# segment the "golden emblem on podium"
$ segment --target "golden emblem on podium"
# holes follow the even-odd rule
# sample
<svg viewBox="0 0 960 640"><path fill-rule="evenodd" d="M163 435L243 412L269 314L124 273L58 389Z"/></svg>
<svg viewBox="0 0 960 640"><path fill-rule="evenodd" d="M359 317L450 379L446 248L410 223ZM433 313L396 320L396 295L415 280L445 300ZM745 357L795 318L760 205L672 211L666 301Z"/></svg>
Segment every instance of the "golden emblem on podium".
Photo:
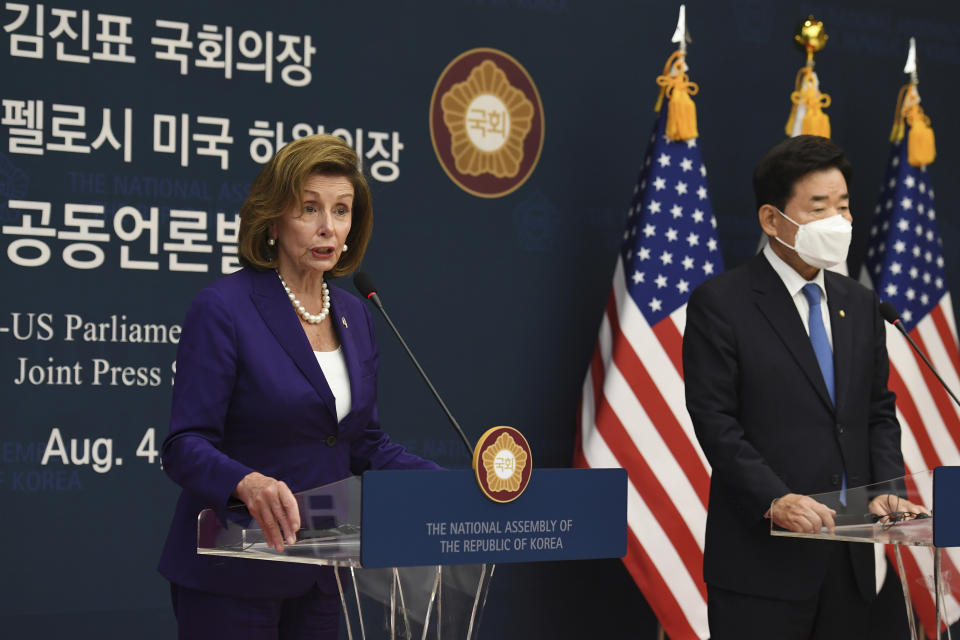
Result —
<svg viewBox="0 0 960 640"><path fill-rule="evenodd" d="M502 503L513 501L522 494L529 482L532 470L532 456L529 444L519 430L506 426L499 426L490 429L482 435L474 451L473 466L480 489L491 500Z"/></svg>
<svg viewBox="0 0 960 640"><path fill-rule="evenodd" d="M527 180L538 162L543 142L543 109L537 89L526 70L508 54L494 49L478 48L463 53L450 63L440 76L432 95L430 109L430 132L435 152L446 173L460 187L473 195L490 198L503 196L515 190Z"/></svg>

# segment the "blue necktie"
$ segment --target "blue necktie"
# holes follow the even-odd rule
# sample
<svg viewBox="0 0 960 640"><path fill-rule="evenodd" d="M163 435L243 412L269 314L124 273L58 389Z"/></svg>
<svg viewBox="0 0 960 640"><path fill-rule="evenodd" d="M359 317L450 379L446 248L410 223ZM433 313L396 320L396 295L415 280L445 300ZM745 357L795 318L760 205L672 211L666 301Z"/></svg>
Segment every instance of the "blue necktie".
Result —
<svg viewBox="0 0 960 640"><path fill-rule="evenodd" d="M820 287L813 282L804 286L802 290L809 304L809 336L831 400L835 403L833 355L822 317L821 308Z"/></svg>
<svg viewBox="0 0 960 640"><path fill-rule="evenodd" d="M822 318L820 288L816 283L809 283L803 287L802 291L809 304L809 336L831 400L835 404L835 393L833 356L832 351ZM846 505L846 477L844 469L842 476L842 482L840 500L841 504Z"/></svg>

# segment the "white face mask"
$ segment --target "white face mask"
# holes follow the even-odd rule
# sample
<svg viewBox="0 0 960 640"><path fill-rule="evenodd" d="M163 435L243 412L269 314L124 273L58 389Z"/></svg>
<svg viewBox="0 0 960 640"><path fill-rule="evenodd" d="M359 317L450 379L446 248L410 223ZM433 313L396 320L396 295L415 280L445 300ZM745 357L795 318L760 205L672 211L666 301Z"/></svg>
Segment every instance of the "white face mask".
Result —
<svg viewBox="0 0 960 640"><path fill-rule="evenodd" d="M802 225L796 222L777 209L778 213L798 227L793 247L776 236L775 239L788 248L794 249L802 260L810 266L822 269L828 269L846 260L852 234L852 223L840 215L834 215L827 218L815 220Z"/></svg>

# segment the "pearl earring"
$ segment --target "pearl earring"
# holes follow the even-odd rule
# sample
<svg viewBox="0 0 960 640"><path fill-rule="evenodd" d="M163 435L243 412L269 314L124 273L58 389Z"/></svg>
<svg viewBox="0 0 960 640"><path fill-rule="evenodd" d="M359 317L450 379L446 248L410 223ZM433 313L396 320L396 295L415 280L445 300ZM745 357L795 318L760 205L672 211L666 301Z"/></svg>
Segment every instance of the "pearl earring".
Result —
<svg viewBox="0 0 960 640"><path fill-rule="evenodd" d="M348 246L345 242L342 249L343 254L344 252L345 254L348 250Z"/></svg>
<svg viewBox="0 0 960 640"><path fill-rule="evenodd" d="M276 245L276 239L271 237L267 239L267 245L272 247Z"/></svg>

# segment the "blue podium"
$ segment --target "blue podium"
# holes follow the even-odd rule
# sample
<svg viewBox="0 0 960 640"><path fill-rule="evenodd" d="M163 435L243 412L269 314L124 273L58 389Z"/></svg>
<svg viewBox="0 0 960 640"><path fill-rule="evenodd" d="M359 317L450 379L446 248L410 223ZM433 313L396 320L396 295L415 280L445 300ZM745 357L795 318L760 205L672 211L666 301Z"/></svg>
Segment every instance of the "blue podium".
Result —
<svg viewBox="0 0 960 640"><path fill-rule="evenodd" d="M297 542L278 552L266 545L262 531L243 506L220 511L205 510L198 516L198 554L334 566L349 638L374 638L384 629L386 638L475 638L496 564L502 563L624 557L626 550L626 507L627 475L624 469L534 469L526 491L510 503L496 503L483 496L472 471L372 471L296 495L302 523ZM383 623L369 623L381 607Z"/></svg>

